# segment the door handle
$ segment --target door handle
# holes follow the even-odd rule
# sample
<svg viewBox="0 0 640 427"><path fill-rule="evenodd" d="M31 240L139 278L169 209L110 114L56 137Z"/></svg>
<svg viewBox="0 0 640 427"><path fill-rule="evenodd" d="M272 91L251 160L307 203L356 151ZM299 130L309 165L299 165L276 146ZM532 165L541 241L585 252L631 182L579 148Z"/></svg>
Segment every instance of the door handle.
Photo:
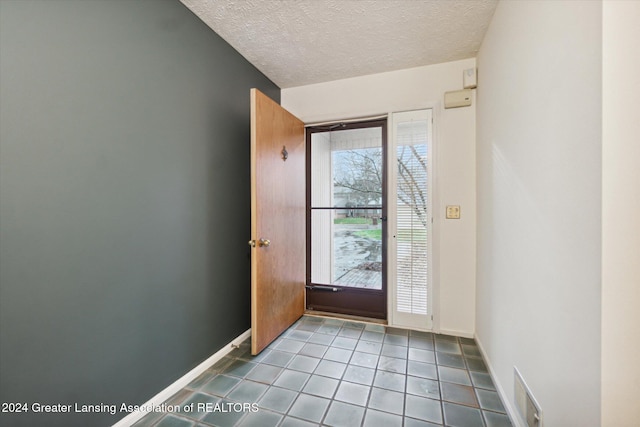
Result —
<svg viewBox="0 0 640 427"><path fill-rule="evenodd" d="M328 286L309 285L304 287L309 290L325 291L334 292L339 292L343 290L340 288Z"/></svg>
<svg viewBox="0 0 640 427"><path fill-rule="evenodd" d="M252 247L257 247L255 246L262 247L269 247L271 242L270 241L269 239L259 239L258 241L254 240L252 240L248 241L248 244Z"/></svg>

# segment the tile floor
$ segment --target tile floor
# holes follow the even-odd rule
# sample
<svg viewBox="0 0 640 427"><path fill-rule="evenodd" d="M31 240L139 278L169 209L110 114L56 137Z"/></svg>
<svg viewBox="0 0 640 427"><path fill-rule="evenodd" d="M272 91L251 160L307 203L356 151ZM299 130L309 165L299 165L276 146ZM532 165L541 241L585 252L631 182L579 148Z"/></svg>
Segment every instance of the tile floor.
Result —
<svg viewBox="0 0 640 427"><path fill-rule="evenodd" d="M304 316L259 355L251 357L249 339L166 402L181 409L170 413L151 413L136 423L135 427L272 426L366 426L383 427L404 426L503 427L511 424L474 340L321 317ZM210 404L192 412L183 411L192 403Z"/></svg>

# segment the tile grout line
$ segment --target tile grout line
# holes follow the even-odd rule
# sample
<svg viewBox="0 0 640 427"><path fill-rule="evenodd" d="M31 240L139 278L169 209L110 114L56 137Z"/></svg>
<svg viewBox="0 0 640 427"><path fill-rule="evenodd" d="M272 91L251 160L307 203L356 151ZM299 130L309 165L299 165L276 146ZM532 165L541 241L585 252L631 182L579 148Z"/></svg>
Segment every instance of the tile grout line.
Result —
<svg viewBox="0 0 640 427"><path fill-rule="evenodd" d="M470 351L468 355L463 345L473 345L477 347L477 343L464 342L458 337L439 339L437 334L429 333L427 348L412 345L412 331L402 331L393 329L389 332L371 331L364 326L359 328L353 328L354 322L342 322L340 326L333 324L329 325L338 328L334 333L326 334L321 330L325 320L318 322L304 322L304 317L289 329L279 338L304 343L302 347L296 350L296 346L289 346L287 350L277 348L282 342L274 345L270 350L288 354L290 358L281 366L276 366L282 370L269 382L260 382L247 378L256 367L262 364L270 366L275 366L260 360L256 363L245 359L244 353L232 356L234 361L216 371L214 378L219 375L228 374L227 369L237 361L258 365L243 374L230 375L240 381L224 394L227 396L237 389L243 381L257 382L268 387L255 399L256 403L262 400L271 388L281 388L297 394L284 413L264 408L263 409L280 417L278 424L283 424L289 416L299 419L289 414L302 394L307 394L302 392L313 376L331 379L337 381L335 388L328 399L328 403L319 422L324 423L334 402L338 402L356 407L362 410L362 419L360 425L364 425L367 418L367 412L375 410L370 406L374 388L379 388L375 384L377 376L381 373L398 374L403 376L403 389L402 416L403 424L407 417L407 396L416 396L409 392L409 381L412 377L417 380L434 381L438 384L439 400L428 396L417 395L417 397L441 401L439 405L443 424L445 414L444 403L473 409L480 413L480 421L484 426L487 422L484 416L485 411L502 415L508 415L495 409L484 409L480 403L478 391L495 392L490 389L476 385L471 373L484 374L481 366L485 364L480 352L479 358ZM409 364L412 360L409 355L411 349L433 352L433 364L435 371L435 379L429 378L428 373L424 376L416 376L409 373ZM444 400L443 383L470 388L477 403L477 407L460 402ZM364 405L348 401L336 400L342 384L352 384L369 388ZM361 343L380 344L379 352L374 353L359 351L377 358L374 368L351 364ZM300 353L306 344L310 344L315 334L327 335L325 352L320 357ZM277 381L285 375L286 371L301 373L308 376L298 390L276 385ZM346 379L346 374L350 367L355 368L359 367L373 370L373 377L370 384L357 383ZM460 369L465 372L470 384L468 385L443 381L440 375L440 367L452 369ZM387 336L406 336L406 345L399 344L406 349L405 357L397 357L393 354L388 356L383 354L384 345L398 345L394 340L387 340ZM290 367L297 356L304 356L316 359L319 361L310 372L298 370ZM330 371L326 375L320 374L318 370L322 361L338 363L345 366L338 378L331 375ZM404 372L398 373L389 365L389 370L381 369L382 357L392 360L402 360L404 367ZM350 352L348 359L344 361L338 356L337 360L325 359L326 353L333 349ZM454 342L460 352L438 351L438 342ZM371 336L365 339L365 332L372 332L381 333L382 340L378 341ZM309 333L304 340L289 335L297 331L301 331ZM471 371L470 359L479 359L478 371ZM185 387L191 394L202 393L212 396L202 390L201 386L193 389ZM342 347L334 346L334 342L339 338L354 340L340 343ZM438 354L447 355L454 359L441 362ZM358 330L357 338L351 333L341 334L343 330ZM248 415L244 414L238 419L237 424L242 424ZM460 356L464 369L457 366L456 358ZM394 392L395 390L387 388L391 384L387 384L379 389ZM310 325L304 328L303 323L316 323L317 327ZM398 415L382 410L381 412L393 416ZM414 362L431 364L431 362L418 360ZM416 338L426 338L421 335L415 335ZM204 422L195 419L194 422ZM156 423L161 422L161 417ZM183 400L187 401L187 395ZM190 417L184 416L190 421ZM403 332L398 334L393 332Z"/></svg>

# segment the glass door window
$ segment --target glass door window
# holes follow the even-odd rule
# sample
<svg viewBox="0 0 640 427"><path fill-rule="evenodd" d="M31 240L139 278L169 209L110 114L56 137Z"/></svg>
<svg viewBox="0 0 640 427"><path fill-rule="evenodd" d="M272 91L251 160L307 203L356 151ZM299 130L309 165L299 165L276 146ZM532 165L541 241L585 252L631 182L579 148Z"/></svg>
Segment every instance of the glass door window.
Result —
<svg viewBox="0 0 640 427"><path fill-rule="evenodd" d="M334 312L386 319L386 169L386 120L308 129L307 142L308 164L308 246L307 309Z"/></svg>

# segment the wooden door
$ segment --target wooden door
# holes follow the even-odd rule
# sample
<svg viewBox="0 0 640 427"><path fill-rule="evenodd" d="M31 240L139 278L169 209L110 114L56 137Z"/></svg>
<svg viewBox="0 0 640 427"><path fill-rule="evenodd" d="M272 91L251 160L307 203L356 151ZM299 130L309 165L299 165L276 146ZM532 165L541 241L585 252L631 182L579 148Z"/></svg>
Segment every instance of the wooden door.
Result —
<svg viewBox="0 0 640 427"><path fill-rule="evenodd" d="M305 149L304 124L298 119L258 90L251 89L251 242L252 247L251 266L252 355L258 354L303 314L305 301Z"/></svg>

